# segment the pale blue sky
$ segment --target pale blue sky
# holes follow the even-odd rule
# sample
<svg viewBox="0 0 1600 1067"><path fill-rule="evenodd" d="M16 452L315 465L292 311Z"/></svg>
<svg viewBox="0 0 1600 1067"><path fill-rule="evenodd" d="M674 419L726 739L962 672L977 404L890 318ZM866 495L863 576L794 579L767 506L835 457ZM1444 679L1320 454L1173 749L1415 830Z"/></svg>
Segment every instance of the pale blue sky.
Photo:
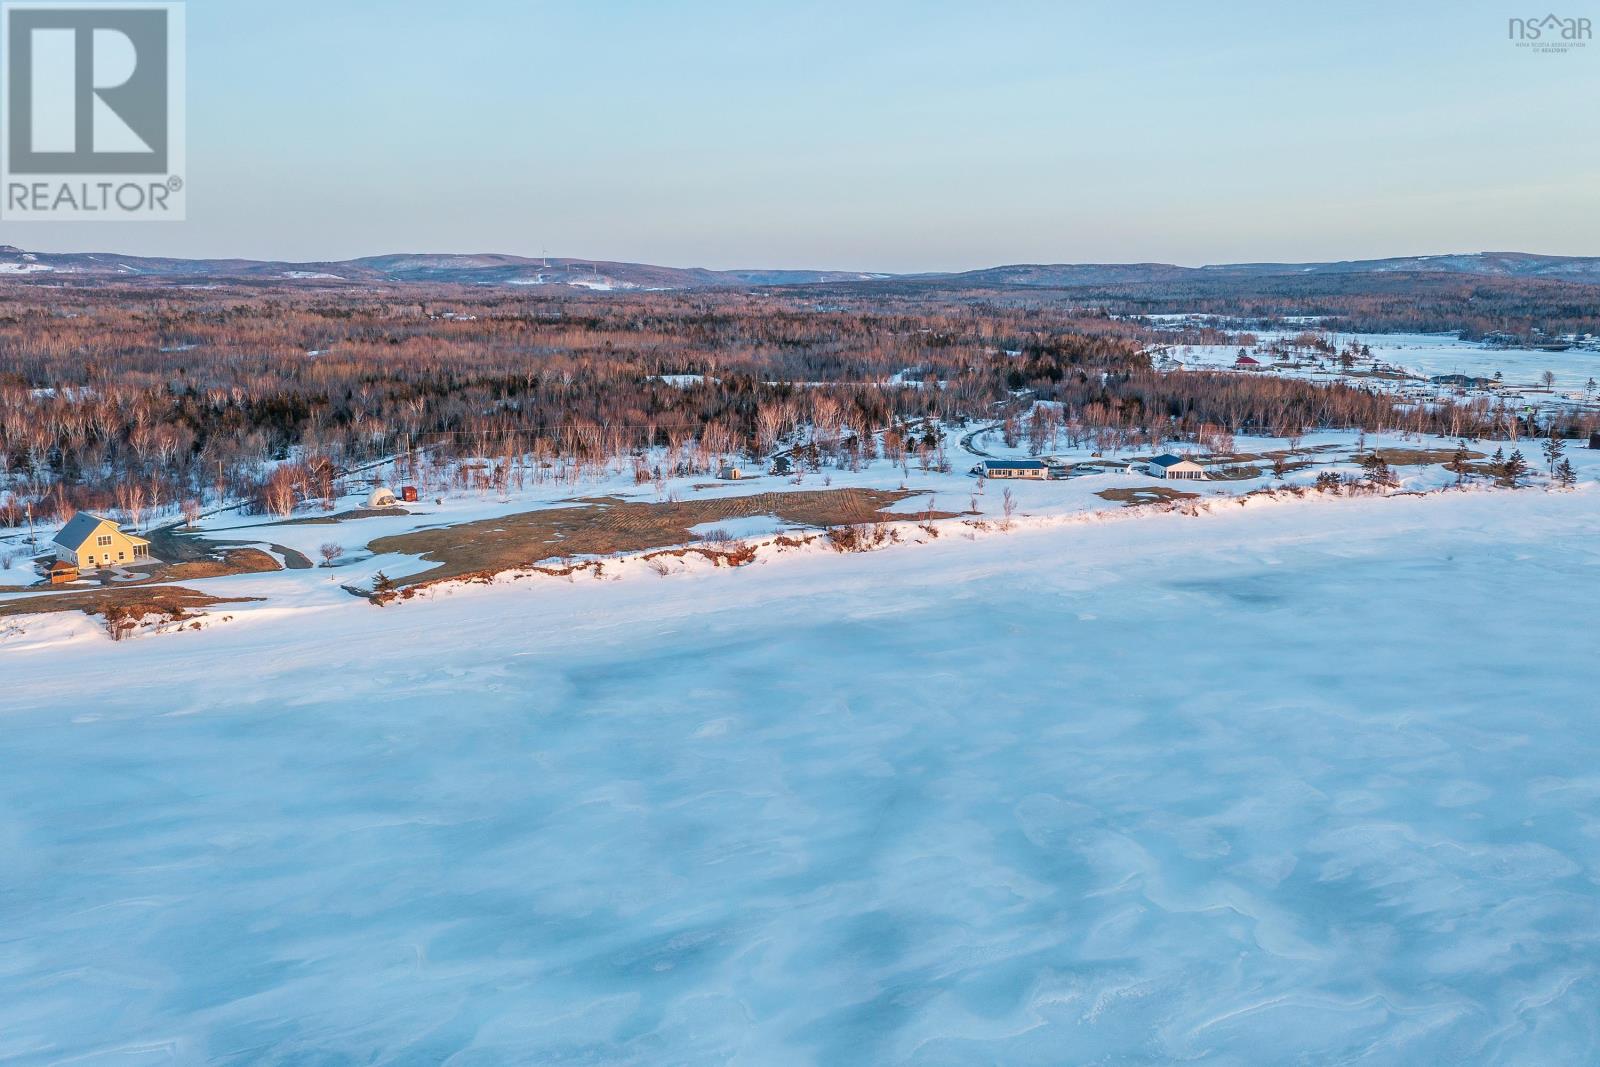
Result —
<svg viewBox="0 0 1600 1067"><path fill-rule="evenodd" d="M1520 52L1505 39L1510 3L950 3L871 0L837 3L322 0L189 0L189 221L181 224L0 224L0 242L41 249L321 260L396 251L504 251L691 265L937 270L1015 262L1299 260L1485 250L1600 254L1600 40L1566 56Z"/></svg>

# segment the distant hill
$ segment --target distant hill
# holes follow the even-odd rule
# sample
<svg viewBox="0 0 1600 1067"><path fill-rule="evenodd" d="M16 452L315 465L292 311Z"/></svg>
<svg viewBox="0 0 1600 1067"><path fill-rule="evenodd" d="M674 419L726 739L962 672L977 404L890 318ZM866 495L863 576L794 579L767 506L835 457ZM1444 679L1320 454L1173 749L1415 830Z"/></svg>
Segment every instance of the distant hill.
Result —
<svg viewBox="0 0 1600 1067"><path fill-rule="evenodd" d="M1200 277L1260 278L1277 276L1424 273L1490 277L1543 278L1600 284L1600 257L1562 257L1510 252L1496 252L1311 263L1250 263L1210 265L1192 268L1160 263L1009 265L953 274L914 276L918 280L936 280L941 284L961 283L979 286L1069 287L1190 281Z"/></svg>
<svg viewBox="0 0 1600 1067"><path fill-rule="evenodd" d="M541 287L558 286L597 291L623 291L891 283L942 288L1059 288L1134 284L1178 284L1205 279L1292 277L1327 275L1441 274L1494 278L1546 279L1600 285L1600 257L1563 257L1511 252L1453 254L1339 262L1225 264L1190 267L1158 263L1108 264L1015 264L962 272L900 275L853 271L770 269L717 270L565 258L537 258L500 254L401 253L337 261L297 262L232 259L180 259L104 253L28 252L13 246L0 246L0 280L155 280L166 282L271 282L309 285L438 283Z"/></svg>

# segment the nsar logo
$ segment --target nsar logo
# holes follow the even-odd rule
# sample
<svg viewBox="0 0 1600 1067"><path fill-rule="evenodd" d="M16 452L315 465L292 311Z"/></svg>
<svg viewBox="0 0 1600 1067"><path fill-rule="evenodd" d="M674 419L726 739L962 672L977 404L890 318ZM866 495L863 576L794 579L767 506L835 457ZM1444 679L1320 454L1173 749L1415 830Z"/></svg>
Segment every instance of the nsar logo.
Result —
<svg viewBox="0 0 1600 1067"><path fill-rule="evenodd" d="M0 61L3 65L5 135L0 140L1 217L9 221L182 220L185 212L184 12L181 3L166 2L96 5L8 2L0 8Z"/></svg>
<svg viewBox="0 0 1600 1067"><path fill-rule="evenodd" d="M1507 36L1516 46L1534 51L1560 53L1583 47L1592 37L1591 19L1584 17L1565 17L1549 14L1542 17L1521 18L1513 17L1508 19Z"/></svg>

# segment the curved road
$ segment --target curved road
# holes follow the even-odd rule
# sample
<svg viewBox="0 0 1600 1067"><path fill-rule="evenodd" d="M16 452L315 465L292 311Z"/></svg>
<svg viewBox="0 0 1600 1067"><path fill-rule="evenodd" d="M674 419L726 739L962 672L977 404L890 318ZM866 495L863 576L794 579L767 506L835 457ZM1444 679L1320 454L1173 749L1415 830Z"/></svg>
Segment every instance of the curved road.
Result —
<svg viewBox="0 0 1600 1067"><path fill-rule="evenodd" d="M980 427L962 436L959 440L960 447L975 457L988 459L996 457L980 449L973 444L974 438L981 434L1003 427L1004 422L999 422Z"/></svg>

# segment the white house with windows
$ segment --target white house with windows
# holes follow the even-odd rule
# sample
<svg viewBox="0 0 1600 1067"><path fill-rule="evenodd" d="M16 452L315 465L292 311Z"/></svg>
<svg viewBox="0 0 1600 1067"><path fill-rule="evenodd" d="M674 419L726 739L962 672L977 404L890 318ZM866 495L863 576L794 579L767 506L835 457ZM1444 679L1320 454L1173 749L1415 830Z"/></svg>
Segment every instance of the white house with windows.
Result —
<svg viewBox="0 0 1600 1067"><path fill-rule="evenodd" d="M1163 454L1152 459L1147 468L1149 475L1159 478L1170 479L1204 480L1206 476L1205 470L1201 465L1190 459L1169 454Z"/></svg>
<svg viewBox="0 0 1600 1067"><path fill-rule="evenodd" d="M81 510L55 535L52 541L57 559L71 563L81 570L91 570L123 564L137 564L157 562L150 553L148 541L123 532L114 521Z"/></svg>
<svg viewBox="0 0 1600 1067"><path fill-rule="evenodd" d="M1036 459L1012 460L986 459L975 468L975 472L992 479L1032 479L1043 480L1050 477L1050 468L1045 462Z"/></svg>

